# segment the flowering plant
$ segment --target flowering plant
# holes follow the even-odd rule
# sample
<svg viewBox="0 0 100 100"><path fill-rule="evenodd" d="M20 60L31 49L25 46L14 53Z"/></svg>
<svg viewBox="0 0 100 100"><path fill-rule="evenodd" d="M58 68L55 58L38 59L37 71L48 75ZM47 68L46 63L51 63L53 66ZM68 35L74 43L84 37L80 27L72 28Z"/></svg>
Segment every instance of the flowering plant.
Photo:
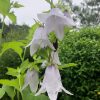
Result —
<svg viewBox="0 0 100 100"><path fill-rule="evenodd" d="M45 0L50 3L51 6L51 10L47 13L42 13L37 15L40 21L39 23L37 22L38 27L35 28L33 38L29 44L27 46L25 42L26 41L11 42L3 44L4 48L0 54L1 56L7 49L11 48L20 56L22 63L17 69L12 68L8 68L8 72L6 74L15 77L11 80L6 80L8 79L3 80L3 79L0 80L0 84L3 84L2 88L0 88L0 93L2 93L2 96L1 94L0 98L6 93L10 96L12 100L14 100L15 95L17 94L17 96L18 100L20 100L20 93L21 95L23 100L27 100L25 91L28 90L25 88L30 88L30 91L27 92L27 95L31 90L31 92L32 98L36 98L42 93L48 92L47 93L50 100L57 100L58 93L63 91L69 95L73 95L73 94L64 88L62 83L61 78L60 71L58 71L64 67L58 67L62 65L59 58L58 47L58 41L62 41L64 37L64 27L66 26L68 27L75 26L74 22L70 15L71 14L65 11L64 13L59 7L54 6L53 1L51 0ZM30 55L33 60L34 61L30 62L27 60L25 60L25 55L28 47L29 49L30 47ZM39 73L41 72L40 69L42 70L45 69L45 73L43 77L39 79ZM13 95L14 96L10 95L9 94L8 90L5 90L9 88L9 90L10 91L12 91ZM21 47L24 46L25 46L25 48L24 53ZM39 85L41 86L40 89L38 89ZM15 89L18 92L16 93L15 94ZM53 40L52 38L53 36ZM23 53L23 57L22 55Z"/></svg>
<svg viewBox="0 0 100 100"><path fill-rule="evenodd" d="M58 93L62 91L62 90L66 92L67 94L72 95L73 95L73 94L66 90L63 86L61 80L61 78L58 65L62 65L61 64L59 60L58 51L54 43L54 42L49 40L49 36L53 31L55 34L56 44L58 45L57 41L60 40L60 41L63 40L64 36L64 26L73 26L75 25L73 20L68 12L64 12L64 14L59 8L55 7L56 8L51 8L50 12L48 13L46 13L38 14L38 17L42 24L43 22L43 25L42 25L38 28L37 29L35 32L32 40L26 47L30 46L30 55L33 56L34 56L34 55L39 49L43 49L44 50L49 47L50 49L48 54L48 58L50 58L46 61L48 61L48 66L47 64L46 68L43 81L41 84L41 88L40 89L35 95L36 96L47 91L48 95L50 99L51 100L57 100L57 97ZM52 2L51 5L53 3L52 0L50 1Z"/></svg>

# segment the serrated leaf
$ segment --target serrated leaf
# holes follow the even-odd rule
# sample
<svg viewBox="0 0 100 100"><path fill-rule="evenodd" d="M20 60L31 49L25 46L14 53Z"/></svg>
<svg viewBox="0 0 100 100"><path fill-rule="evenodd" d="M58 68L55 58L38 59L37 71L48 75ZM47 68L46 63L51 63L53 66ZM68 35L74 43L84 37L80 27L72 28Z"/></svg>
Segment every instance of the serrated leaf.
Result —
<svg viewBox="0 0 100 100"><path fill-rule="evenodd" d="M4 15L2 16L6 16L8 13L10 9L10 0L0 0L0 13Z"/></svg>
<svg viewBox="0 0 100 100"><path fill-rule="evenodd" d="M23 91L23 100L49 100L49 98L47 96L43 95L43 94L38 96L34 96L34 94L32 93L28 87L24 89L26 90Z"/></svg>
<svg viewBox="0 0 100 100"><path fill-rule="evenodd" d="M0 82L0 84L4 85L11 86L17 89L18 90L20 90L19 86L19 82L18 79L9 80L5 79L1 79Z"/></svg>
<svg viewBox="0 0 100 100"><path fill-rule="evenodd" d="M13 87L11 87L4 85L3 87L5 91L11 99L12 100L13 100L15 96L15 92Z"/></svg>
<svg viewBox="0 0 100 100"><path fill-rule="evenodd" d="M34 69L39 72L39 69L35 62L33 62L29 64L29 68L32 69Z"/></svg>
<svg viewBox="0 0 100 100"><path fill-rule="evenodd" d="M7 15L10 19L12 22L12 23L16 24L16 15L15 17L14 13L8 13Z"/></svg>
<svg viewBox="0 0 100 100"><path fill-rule="evenodd" d="M30 61L26 60L25 61L24 60L20 66L21 73L23 74L26 70L27 69L29 68L29 62Z"/></svg>
<svg viewBox="0 0 100 100"><path fill-rule="evenodd" d="M16 76L17 77L18 76L18 72L17 69L11 68L9 66L7 73L6 72L7 75Z"/></svg>
<svg viewBox="0 0 100 100"><path fill-rule="evenodd" d="M4 96L5 92L4 88L0 88L0 99Z"/></svg>
<svg viewBox="0 0 100 100"><path fill-rule="evenodd" d="M1 50L0 57L6 50L11 49L13 49L18 55L19 53L20 58L21 56L23 51L21 47L22 46L24 46L24 43L22 42L12 41L14 42L7 42L2 44L2 49Z"/></svg>
<svg viewBox="0 0 100 100"><path fill-rule="evenodd" d="M17 2L16 1L13 5L14 8L17 8L24 7L24 6L20 4Z"/></svg>

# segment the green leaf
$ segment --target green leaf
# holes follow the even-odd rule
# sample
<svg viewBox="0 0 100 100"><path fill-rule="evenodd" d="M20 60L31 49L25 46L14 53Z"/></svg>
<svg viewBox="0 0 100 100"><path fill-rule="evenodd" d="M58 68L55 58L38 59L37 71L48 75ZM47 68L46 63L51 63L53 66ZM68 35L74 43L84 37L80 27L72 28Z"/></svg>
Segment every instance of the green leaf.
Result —
<svg viewBox="0 0 100 100"><path fill-rule="evenodd" d="M6 16L8 13L10 9L10 0L0 0L0 13L4 15L2 16Z"/></svg>
<svg viewBox="0 0 100 100"><path fill-rule="evenodd" d="M0 99L4 96L5 92L4 88L0 88Z"/></svg>
<svg viewBox="0 0 100 100"><path fill-rule="evenodd" d="M24 61L23 61L20 66L21 73L24 73L25 72L28 67L29 69L28 65L29 67L29 63L28 59Z"/></svg>
<svg viewBox="0 0 100 100"><path fill-rule="evenodd" d="M20 4L17 2L16 1L13 5L14 8L17 8L24 7L24 6Z"/></svg>
<svg viewBox="0 0 100 100"><path fill-rule="evenodd" d="M49 0L45 0L46 2L51 3L51 1Z"/></svg>
<svg viewBox="0 0 100 100"><path fill-rule="evenodd" d="M0 35L2 33L2 29L0 29Z"/></svg>
<svg viewBox="0 0 100 100"><path fill-rule="evenodd" d="M7 15L11 20L15 25L16 23L16 15L15 17L14 13L8 13Z"/></svg>
<svg viewBox="0 0 100 100"><path fill-rule="evenodd" d="M21 65L20 68L22 75L27 69L31 68L29 69L33 69L33 68L37 71L39 71L39 69L37 65L38 64L34 62L30 62L28 60L24 61Z"/></svg>
<svg viewBox="0 0 100 100"><path fill-rule="evenodd" d="M23 100L49 100L47 96L43 95L43 94L38 96L34 96L34 94L32 93L28 87L24 89L23 94Z"/></svg>
<svg viewBox="0 0 100 100"><path fill-rule="evenodd" d="M59 67L60 71L61 70L65 68L76 67L78 65L74 63L67 63L69 64L64 64L60 66Z"/></svg>
<svg viewBox="0 0 100 100"><path fill-rule="evenodd" d="M18 76L18 72L17 69L11 68L9 66L7 73L6 72L7 75L16 76L17 77Z"/></svg>
<svg viewBox="0 0 100 100"><path fill-rule="evenodd" d="M29 35L25 38L30 41L31 41L35 31L38 27L38 24L35 24L30 28L29 33Z"/></svg>
<svg viewBox="0 0 100 100"><path fill-rule="evenodd" d="M20 90L19 86L19 82L18 79L9 80L5 79L1 79L0 82L0 84L4 85L11 86L17 89L18 90Z"/></svg>
<svg viewBox="0 0 100 100"><path fill-rule="evenodd" d="M5 91L11 99L12 100L14 99L15 95L15 91L13 87L11 87L4 85L3 87Z"/></svg>
<svg viewBox="0 0 100 100"><path fill-rule="evenodd" d="M29 68L32 69L34 69L39 72L39 68L36 63L33 62L29 64Z"/></svg>
<svg viewBox="0 0 100 100"><path fill-rule="evenodd" d="M2 44L2 47L0 55L1 55L8 49L12 49L17 53L18 53L21 58L23 58L21 56L23 51L21 47L22 46L26 45L22 42L14 41L12 42L7 42Z"/></svg>

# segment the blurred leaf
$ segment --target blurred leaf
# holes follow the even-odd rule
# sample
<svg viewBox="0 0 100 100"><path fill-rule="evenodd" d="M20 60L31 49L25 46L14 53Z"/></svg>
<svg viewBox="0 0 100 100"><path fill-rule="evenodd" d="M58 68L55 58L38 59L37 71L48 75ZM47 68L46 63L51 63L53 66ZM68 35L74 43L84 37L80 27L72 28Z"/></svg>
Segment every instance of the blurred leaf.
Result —
<svg viewBox="0 0 100 100"><path fill-rule="evenodd" d="M67 63L69 64L64 64L60 66L59 65L59 69L63 69L72 67L76 67L78 65L74 63Z"/></svg>
<svg viewBox="0 0 100 100"><path fill-rule="evenodd" d="M0 13L4 15L2 16L6 16L9 12L10 8L10 0L0 0Z"/></svg>
<svg viewBox="0 0 100 100"><path fill-rule="evenodd" d="M35 62L33 62L29 64L29 68L31 69L34 69L39 72L39 68Z"/></svg>
<svg viewBox="0 0 100 100"><path fill-rule="evenodd" d="M17 2L16 1L13 5L14 8L17 8L24 7L24 6L20 4Z"/></svg>
<svg viewBox="0 0 100 100"><path fill-rule="evenodd" d="M0 88L0 99L4 96L5 92L4 88Z"/></svg>
<svg viewBox="0 0 100 100"><path fill-rule="evenodd" d="M35 31L38 27L38 24L34 24L29 30L29 35L25 38L30 41L31 41L33 37Z"/></svg>
<svg viewBox="0 0 100 100"><path fill-rule="evenodd" d="M0 79L0 84L4 85L11 86L17 89L17 90L21 90L19 88L19 83L18 79L9 80L5 79Z"/></svg>
<svg viewBox="0 0 100 100"><path fill-rule="evenodd" d="M11 99L12 100L14 99L15 93L15 92L13 87L11 87L4 85L3 87L5 91Z"/></svg>
<svg viewBox="0 0 100 100"><path fill-rule="evenodd" d="M29 68L29 64L30 64L28 60L25 60L25 62L24 60L20 66L21 73L23 74L26 70L27 69Z"/></svg>
<svg viewBox="0 0 100 100"><path fill-rule="evenodd" d="M17 77L18 76L18 72L17 69L11 68L9 66L7 73L6 72L7 75L16 76Z"/></svg>
<svg viewBox="0 0 100 100"><path fill-rule="evenodd" d="M34 95L30 90L28 87L23 91L23 100L49 100L47 96L43 95L43 94L39 96L34 96Z"/></svg>
<svg viewBox="0 0 100 100"><path fill-rule="evenodd" d="M46 2L51 3L51 1L49 0L45 0Z"/></svg>
<svg viewBox="0 0 100 100"><path fill-rule="evenodd" d="M16 23L16 15L15 17L14 13L8 13L7 15L11 20L15 25Z"/></svg>
<svg viewBox="0 0 100 100"><path fill-rule="evenodd" d="M18 53L21 58L23 58L21 56L23 51L21 47L22 46L26 45L22 42L14 41L12 42L7 42L2 44L2 48L0 54L1 56L6 50L11 49L12 49L17 53Z"/></svg>
<svg viewBox="0 0 100 100"><path fill-rule="evenodd" d="M0 29L0 35L2 33L2 29Z"/></svg>

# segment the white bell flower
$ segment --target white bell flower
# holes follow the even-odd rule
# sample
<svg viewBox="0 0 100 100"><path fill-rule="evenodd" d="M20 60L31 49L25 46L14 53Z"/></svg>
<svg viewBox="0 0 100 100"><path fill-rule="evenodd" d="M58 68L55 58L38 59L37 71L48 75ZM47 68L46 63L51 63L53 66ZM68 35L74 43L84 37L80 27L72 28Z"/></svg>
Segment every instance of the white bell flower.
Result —
<svg viewBox="0 0 100 100"><path fill-rule="evenodd" d="M28 69L26 74L25 81L24 85L22 89L23 90L29 85L30 86L30 90L35 93L36 93L36 92L38 88L39 81L39 77L38 72L34 70L30 70Z"/></svg>
<svg viewBox="0 0 100 100"><path fill-rule="evenodd" d="M55 50L55 49L50 41L46 32L44 28L42 27L40 27L37 29L36 30L33 37L32 41L28 44L29 45L25 47L31 46L30 47L30 53L31 57L35 52L36 54L36 51L40 48L44 48L48 46L49 47L53 50Z"/></svg>
<svg viewBox="0 0 100 100"><path fill-rule="evenodd" d="M58 52L56 51L57 52L53 51L51 53L51 60L53 64L61 65L61 63L59 59Z"/></svg>
<svg viewBox="0 0 100 100"><path fill-rule="evenodd" d="M51 100L57 100L58 93L62 91L62 90L68 94L70 95L74 95L73 94L66 90L63 86L61 80L61 78L58 68L57 68L54 66L50 66L46 68L45 75L44 76L43 83L41 83L41 87L39 91L35 94L36 96L41 94L42 93L46 92L46 90L50 99Z"/></svg>
<svg viewBox="0 0 100 100"><path fill-rule="evenodd" d="M51 9L50 13L46 13L38 14L38 16L39 20L43 22L45 25L46 32L49 33L53 31L55 32L56 36L59 40L62 40L64 36L64 26L67 26L65 25L70 26L74 26L75 24L72 18L68 16L64 15L64 13L58 8L55 8Z"/></svg>

